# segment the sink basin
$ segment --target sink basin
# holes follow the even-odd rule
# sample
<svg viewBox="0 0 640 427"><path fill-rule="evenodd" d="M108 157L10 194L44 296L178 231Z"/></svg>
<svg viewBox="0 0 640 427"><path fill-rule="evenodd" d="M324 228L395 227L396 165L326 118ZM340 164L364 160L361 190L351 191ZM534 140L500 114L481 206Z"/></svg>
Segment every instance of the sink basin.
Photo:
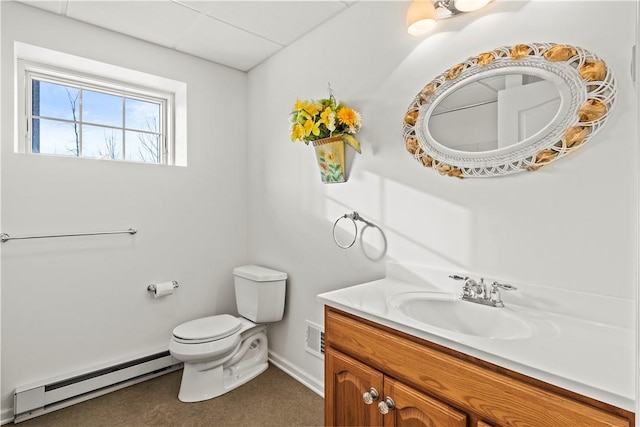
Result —
<svg viewBox="0 0 640 427"><path fill-rule="evenodd" d="M460 300L457 295L445 293L431 292L409 292L395 295L389 299L390 306L402 315L417 322L437 328L466 335L494 339L523 339L532 336L532 330L529 324L508 307L498 308Z"/></svg>

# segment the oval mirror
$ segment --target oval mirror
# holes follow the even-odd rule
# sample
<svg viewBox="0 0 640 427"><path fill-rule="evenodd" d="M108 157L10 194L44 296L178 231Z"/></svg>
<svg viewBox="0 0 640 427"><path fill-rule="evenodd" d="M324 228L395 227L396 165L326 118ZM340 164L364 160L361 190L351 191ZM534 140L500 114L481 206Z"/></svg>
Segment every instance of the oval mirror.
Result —
<svg viewBox="0 0 640 427"><path fill-rule="evenodd" d="M454 150L469 152L484 152L519 143L545 129L559 111L561 100L560 93L553 83L529 74L510 74L503 74L483 78L467 83L436 102L427 122L428 131L436 142Z"/></svg>
<svg viewBox="0 0 640 427"><path fill-rule="evenodd" d="M594 55L578 47L545 43L501 47L473 57L451 68L426 85L414 99L405 116L404 137L407 150L426 167L432 167L445 175L461 177L487 177L537 169L565 155L581 146L601 128L613 108L616 92L615 79L605 63Z"/></svg>

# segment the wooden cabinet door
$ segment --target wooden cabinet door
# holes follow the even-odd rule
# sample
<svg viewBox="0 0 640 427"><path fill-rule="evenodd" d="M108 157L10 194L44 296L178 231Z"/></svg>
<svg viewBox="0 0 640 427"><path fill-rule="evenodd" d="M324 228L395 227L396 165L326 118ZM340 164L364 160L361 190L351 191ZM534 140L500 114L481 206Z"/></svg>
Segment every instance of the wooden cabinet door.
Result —
<svg viewBox="0 0 640 427"><path fill-rule="evenodd" d="M475 421L472 425L476 427L486 427L476 421L500 426L571 427L628 427L635 425L633 413L589 399L574 399L574 393L568 393L536 380L529 382L501 369L486 368L484 364L473 363L462 353L459 358L454 351L442 351L434 346L421 343L389 329L328 308L325 321L329 348L338 349L384 373L387 378L394 378L406 384L415 384L423 392L461 408Z"/></svg>
<svg viewBox="0 0 640 427"><path fill-rule="evenodd" d="M389 411L384 417L384 427L467 427L467 416L451 407L391 378L385 377L384 384L384 398L391 397L395 404L395 408Z"/></svg>
<svg viewBox="0 0 640 427"><path fill-rule="evenodd" d="M377 405L379 398L368 405L363 401L363 394L374 387L382 397L383 387L383 374L343 354L329 348L325 354L325 426L382 426L382 416L378 411Z"/></svg>

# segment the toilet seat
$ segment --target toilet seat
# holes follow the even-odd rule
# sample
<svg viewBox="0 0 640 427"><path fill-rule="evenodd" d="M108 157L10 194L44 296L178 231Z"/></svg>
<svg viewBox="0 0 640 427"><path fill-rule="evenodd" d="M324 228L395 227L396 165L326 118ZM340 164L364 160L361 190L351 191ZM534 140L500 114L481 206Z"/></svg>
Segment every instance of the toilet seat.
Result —
<svg viewBox="0 0 640 427"><path fill-rule="evenodd" d="M177 342L187 344L197 344L220 340L230 336L238 332L241 327L241 320L228 314L211 316L189 321L178 326L173 331L173 339Z"/></svg>

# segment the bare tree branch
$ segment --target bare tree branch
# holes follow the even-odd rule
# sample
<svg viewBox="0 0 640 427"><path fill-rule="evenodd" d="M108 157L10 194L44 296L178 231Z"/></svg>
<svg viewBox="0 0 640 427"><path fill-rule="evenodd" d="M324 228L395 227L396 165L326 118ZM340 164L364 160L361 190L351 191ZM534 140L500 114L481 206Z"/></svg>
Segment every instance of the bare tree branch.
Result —
<svg viewBox="0 0 640 427"><path fill-rule="evenodd" d="M80 139L79 134L78 123L76 113L78 106L78 99L80 91L77 89L74 97L68 87L65 86L65 90L69 101L72 113L73 119L73 125L75 136L75 150L73 149L68 150L76 156L80 156Z"/></svg>
<svg viewBox="0 0 640 427"><path fill-rule="evenodd" d="M116 138L115 131L111 129L111 133L112 134L108 135L105 129L104 136L105 148L105 152L99 150L98 152L101 158L106 158L114 160L121 158L121 154L119 148L120 144L118 142Z"/></svg>
<svg viewBox="0 0 640 427"><path fill-rule="evenodd" d="M159 163L161 162L161 153L160 134L139 133L138 138L140 144L138 148L138 153L140 157L144 162ZM146 124L147 130L151 132L159 132L159 126L157 118L153 117L151 120L147 119Z"/></svg>

